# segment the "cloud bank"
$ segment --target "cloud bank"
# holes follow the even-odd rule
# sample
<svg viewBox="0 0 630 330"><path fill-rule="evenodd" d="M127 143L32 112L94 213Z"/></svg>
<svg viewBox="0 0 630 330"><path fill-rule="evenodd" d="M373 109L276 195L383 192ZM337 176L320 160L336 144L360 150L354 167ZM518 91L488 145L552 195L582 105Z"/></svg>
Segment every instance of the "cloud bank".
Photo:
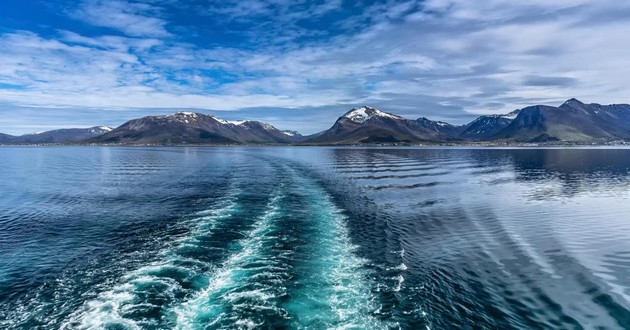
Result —
<svg viewBox="0 0 630 330"><path fill-rule="evenodd" d="M283 129L297 127L308 134L326 128L341 113L353 106L368 104L411 117L422 116L461 124L479 114L504 113L533 103L557 104L572 96L591 102L615 103L630 102L626 77L630 76L628 36L630 32L630 4L614 1L561 0L552 2L537 0L520 3L504 0L473 1L455 0L353 2L337 0L311 1L252 0L208 2L91 0L61 3L43 8L47 21L43 22L17 3L2 4L17 20L1 20L0 40L0 110L4 118L0 131L12 133L28 131L39 122L62 126L104 124L116 125L135 116L185 108L218 113L226 118L243 116L270 121ZM19 124L25 114L30 115L30 124Z"/></svg>

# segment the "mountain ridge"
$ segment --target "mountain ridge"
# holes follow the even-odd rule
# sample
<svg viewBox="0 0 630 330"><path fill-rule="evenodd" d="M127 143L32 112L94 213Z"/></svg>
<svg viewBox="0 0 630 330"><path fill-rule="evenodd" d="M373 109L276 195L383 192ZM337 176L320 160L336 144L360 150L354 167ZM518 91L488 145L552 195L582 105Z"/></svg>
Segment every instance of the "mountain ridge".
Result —
<svg viewBox="0 0 630 330"><path fill-rule="evenodd" d="M483 115L464 125L453 125L447 122L431 120L425 117L410 119L369 106L363 106L351 109L338 118L329 129L310 135L302 135L296 131L279 129L267 123L251 120L229 121L213 115L194 112L178 112L169 115L147 116L130 120L113 129L105 126L97 126L85 129L64 129L19 136L0 134L0 144L72 143L76 144L167 145L194 144L203 145L245 145L249 144L272 145L329 145L462 143L484 144L535 143L605 143L609 141L630 141L630 104L603 105L595 103L587 104L573 98L556 107L545 105L533 105L504 114Z"/></svg>
<svg viewBox="0 0 630 330"><path fill-rule="evenodd" d="M78 142L97 136L101 135L114 129L107 126L94 126L87 128L67 128L59 129L36 133L32 133L15 136L14 135L4 134L0 133L0 143L11 144L56 144L63 143Z"/></svg>
<svg viewBox="0 0 630 330"><path fill-rule="evenodd" d="M152 144L288 144L297 141L297 135L284 132L268 124L252 120L236 121L228 121L215 116L192 112L178 112L170 115L148 116L131 120L102 135L85 141L89 143Z"/></svg>

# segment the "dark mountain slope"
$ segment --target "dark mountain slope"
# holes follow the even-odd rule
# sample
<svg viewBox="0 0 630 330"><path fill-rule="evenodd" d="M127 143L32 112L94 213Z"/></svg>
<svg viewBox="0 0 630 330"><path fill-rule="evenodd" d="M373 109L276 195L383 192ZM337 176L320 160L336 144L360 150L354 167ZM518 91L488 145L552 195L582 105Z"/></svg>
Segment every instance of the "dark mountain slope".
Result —
<svg viewBox="0 0 630 330"><path fill-rule="evenodd" d="M566 141L575 142L598 142L616 139L630 139L630 106L620 105L603 106L598 104L585 104L572 98L559 107L541 106L541 105L529 107L522 109L517 117L503 130L491 138L524 142Z"/></svg>
<svg viewBox="0 0 630 330"><path fill-rule="evenodd" d="M437 132L439 136L445 137L449 136L451 137L455 137L461 134L465 130L466 126L464 125L459 126L453 125L449 123L441 121L434 121L424 117L419 118L415 120L419 125L427 130Z"/></svg>
<svg viewBox="0 0 630 330"><path fill-rule="evenodd" d="M472 140L476 141L487 140L503 130L509 125L518 114L520 110L516 110L506 115L487 115L481 116L465 126L463 130L459 135L459 137L465 140Z"/></svg>
<svg viewBox="0 0 630 330"><path fill-rule="evenodd" d="M40 133L28 134L15 137L11 142L18 144L56 143L65 143L76 142L102 135L112 130L112 128L105 126L96 126L89 128L76 128L52 130Z"/></svg>
<svg viewBox="0 0 630 330"><path fill-rule="evenodd" d="M172 115L162 116L149 116L129 121L108 133L87 141L94 143L149 144L235 144L246 143L263 144L290 143L294 141L294 136L283 132L270 125L255 121L227 121L210 115L188 112L179 112Z"/></svg>
<svg viewBox="0 0 630 330"><path fill-rule="evenodd" d="M2 133L0 133L0 143L8 143L12 141L15 137L11 135Z"/></svg>

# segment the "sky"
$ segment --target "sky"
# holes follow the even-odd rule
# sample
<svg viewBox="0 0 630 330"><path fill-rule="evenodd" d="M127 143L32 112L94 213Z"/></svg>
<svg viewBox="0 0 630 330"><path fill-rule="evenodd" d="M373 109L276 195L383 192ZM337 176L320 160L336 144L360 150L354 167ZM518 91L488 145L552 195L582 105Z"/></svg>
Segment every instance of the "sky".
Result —
<svg viewBox="0 0 630 330"><path fill-rule="evenodd" d="M462 124L482 114L506 113L533 104L557 105L573 97L589 103L630 103L630 2L613 0L482 0L385 0L381 1L339 0L224 0L220 1L130 0L1 0L0 5L0 133L19 134L61 128L103 125L116 126L140 116L167 114L182 110L214 114L226 119L251 119L265 121L281 129L294 129L306 134L329 128L340 115L354 107L367 105L410 118L422 117Z"/></svg>

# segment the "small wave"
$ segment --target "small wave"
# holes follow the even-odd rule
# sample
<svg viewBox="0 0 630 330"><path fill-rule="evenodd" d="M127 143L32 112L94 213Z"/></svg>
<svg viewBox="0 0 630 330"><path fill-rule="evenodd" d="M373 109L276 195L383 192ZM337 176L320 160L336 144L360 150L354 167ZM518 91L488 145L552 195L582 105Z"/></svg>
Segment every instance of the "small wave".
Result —
<svg viewBox="0 0 630 330"><path fill-rule="evenodd" d="M361 170L342 170L339 172L348 174L353 173L376 173L399 172L404 172L421 171L434 170L439 168L435 166L419 166L421 167L403 168L384 168L376 169L364 168Z"/></svg>
<svg viewBox="0 0 630 330"><path fill-rule="evenodd" d="M401 291L402 287L403 284L405 280L403 276L402 275L398 275L395 279L397 281L396 285L393 290L394 292L398 292Z"/></svg>
<svg viewBox="0 0 630 330"><path fill-rule="evenodd" d="M403 263L401 263L401 264L395 267L391 268L393 270L397 270L404 271L408 269L407 265Z"/></svg>
<svg viewBox="0 0 630 330"><path fill-rule="evenodd" d="M374 176L376 175L359 176L349 177L350 179L359 180L371 180L394 179L401 179L418 178L430 176L438 176L447 175L452 172L427 172L429 173L424 173L404 175L390 175Z"/></svg>
<svg viewBox="0 0 630 330"><path fill-rule="evenodd" d="M387 185L373 186L369 186L366 188L377 191L388 189L401 189L399 190L407 189L428 188L437 186L439 185L448 184L448 182L430 182L426 183L420 183L408 185L403 185L393 184Z"/></svg>

